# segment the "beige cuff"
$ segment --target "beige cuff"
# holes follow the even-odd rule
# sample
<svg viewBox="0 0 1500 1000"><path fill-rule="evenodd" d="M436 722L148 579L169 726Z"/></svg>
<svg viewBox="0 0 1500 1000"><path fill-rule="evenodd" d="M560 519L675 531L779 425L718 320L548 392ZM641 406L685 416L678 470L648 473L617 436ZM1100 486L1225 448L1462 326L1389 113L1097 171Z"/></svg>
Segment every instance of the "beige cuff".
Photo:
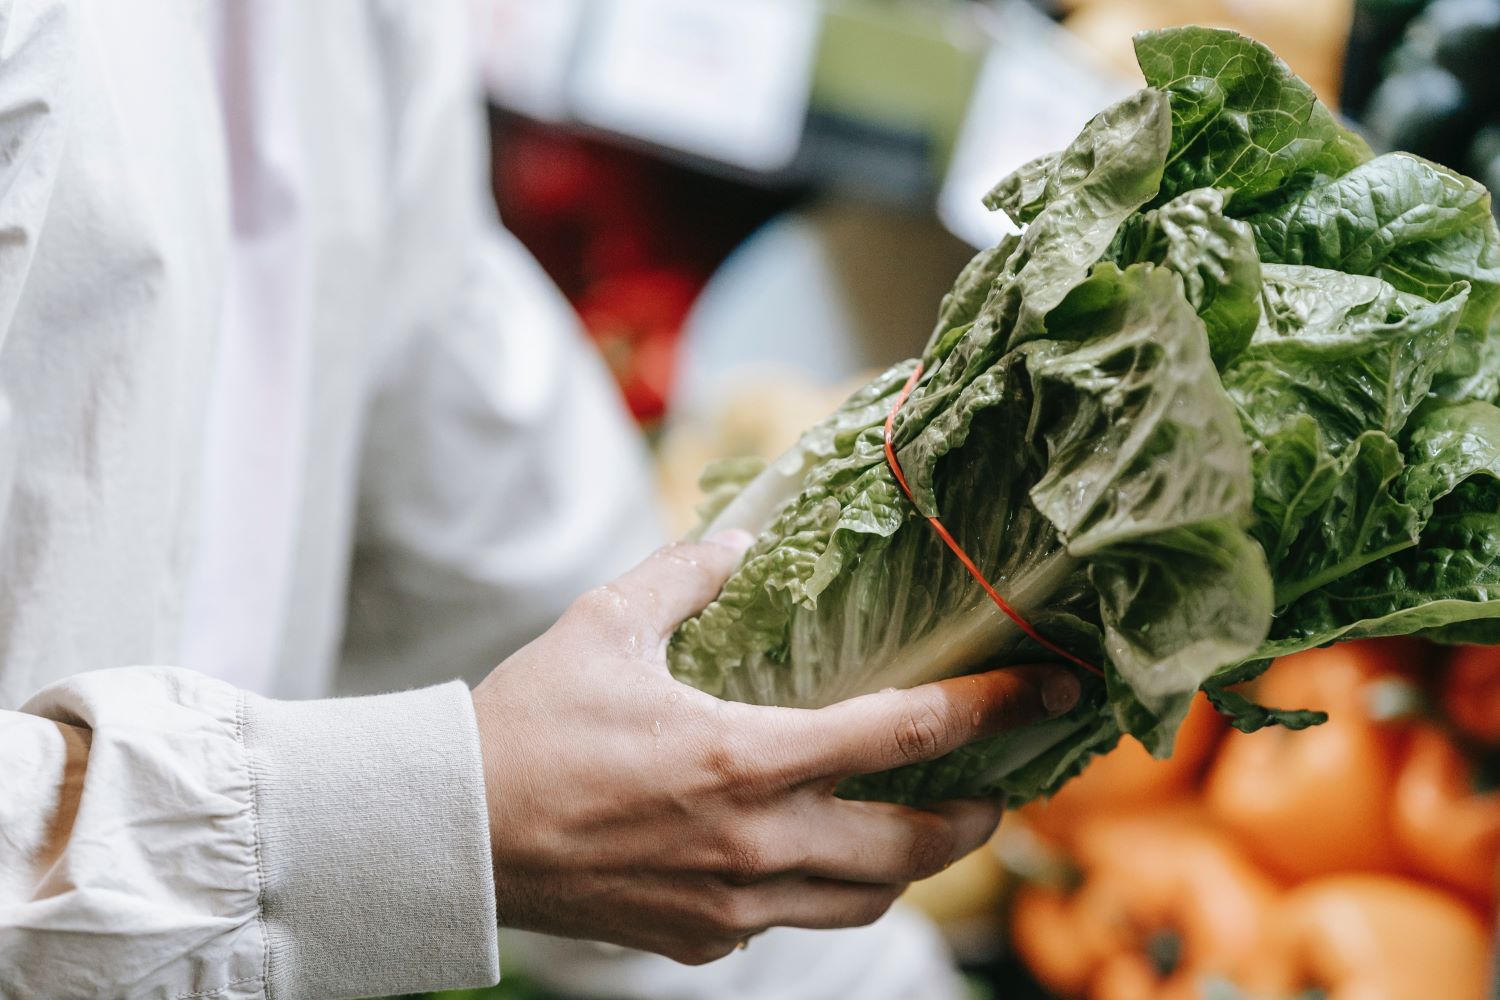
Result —
<svg viewBox="0 0 1500 1000"><path fill-rule="evenodd" d="M499 979L495 898L481 754L469 690L456 683L382 696L295 702L244 696L243 739L253 777L262 914L267 940L268 995L276 1000L320 1000L491 985Z"/></svg>

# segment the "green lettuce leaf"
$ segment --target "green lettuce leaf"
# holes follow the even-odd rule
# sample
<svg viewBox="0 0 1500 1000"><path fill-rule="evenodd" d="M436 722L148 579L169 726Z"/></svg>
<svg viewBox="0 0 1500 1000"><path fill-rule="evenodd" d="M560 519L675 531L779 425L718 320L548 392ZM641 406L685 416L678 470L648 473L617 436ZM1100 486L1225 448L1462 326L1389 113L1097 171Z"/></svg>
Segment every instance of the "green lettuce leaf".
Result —
<svg viewBox="0 0 1500 1000"><path fill-rule="evenodd" d="M1402 476L1406 466L1397 439L1447 357L1466 298L1461 292L1437 304L1400 292L1379 279L1314 268L1266 264L1264 271L1262 321L1252 342L1223 372L1223 381L1250 438L1255 468L1257 524L1253 534L1263 547L1276 581L1276 603L1282 606L1371 562L1415 544L1424 513L1406 501Z"/></svg>
<svg viewBox="0 0 1500 1000"><path fill-rule="evenodd" d="M1257 498L1257 511L1263 516L1255 533L1275 571L1277 606L1281 606L1360 567L1415 544L1420 526L1420 513L1401 499L1399 486L1404 463L1395 442L1377 431L1362 435L1343 451L1333 455L1315 422L1305 418L1262 442L1256 453L1256 472L1261 491Z"/></svg>
<svg viewBox="0 0 1500 1000"><path fill-rule="evenodd" d="M888 369L757 474L753 465L719 465L706 477L705 531L740 526L757 538L717 598L673 635L667 655L675 676L728 699L808 707L973 670L1053 658L996 608L924 521L938 515L991 582L1044 636L1101 669L1070 714L968 747L939 761L846 781L840 794L905 802L994 793L1013 803L1048 794L1128 733L1162 756L1200 686L1238 728L1315 725L1321 714L1257 706L1233 689L1280 654L1358 636L1420 634L1451 641L1500 641L1500 411L1491 401L1500 389L1500 245L1482 187L1410 155L1373 157L1266 48L1231 32L1188 27L1139 35L1136 47L1149 87L1098 114L1067 149L1033 160L999 183L985 201L1026 228L973 258L942 302L923 356ZM908 500L886 462L883 425L918 363L923 371L893 422L895 451L913 492Z"/></svg>
<svg viewBox="0 0 1500 1000"><path fill-rule="evenodd" d="M996 282L1001 278L1020 241L1019 236L1011 234L994 247L981 250L961 271L952 290L945 295L940 305L938 318L924 356L940 358L950 353L957 340L976 320Z"/></svg>
<svg viewBox="0 0 1500 1000"><path fill-rule="evenodd" d="M1164 265L1182 276L1186 296L1205 323L1215 364L1221 368L1247 346L1260 321L1261 262L1251 227L1226 215L1226 193L1218 189L1208 188L1185 192L1160 207L1130 218L1122 228L1107 258L1120 263L1147 261Z"/></svg>
<svg viewBox="0 0 1500 1000"><path fill-rule="evenodd" d="M1217 685L1206 684L1204 688L1205 694L1218 711L1229 720L1232 726L1241 732L1252 733L1272 725L1294 730L1309 728L1327 721L1328 715L1322 711L1277 709L1258 705L1239 693Z"/></svg>
<svg viewBox="0 0 1500 1000"><path fill-rule="evenodd" d="M1143 32L1135 37L1135 50L1148 85L1169 93L1172 107L1172 143L1157 203L1162 203L1194 189L1217 188L1229 191L1236 211L1245 211L1261 200L1318 178L1340 176L1371 156L1367 143L1339 123L1311 90L1265 47L1232 31L1191 27Z"/></svg>
<svg viewBox="0 0 1500 1000"><path fill-rule="evenodd" d="M720 459L710 463L699 476L698 486L704 497L695 510L700 521L707 522L715 518L753 481L764 471L767 463L760 457L746 457Z"/></svg>
<svg viewBox="0 0 1500 1000"><path fill-rule="evenodd" d="M1223 373L1224 382L1250 432L1263 438L1305 416L1312 419L1338 448L1371 429L1396 437L1416 407L1424 400L1454 341L1456 325L1467 301L1463 290L1437 303L1400 292L1382 280L1317 268L1266 264L1263 269L1262 320L1250 346Z"/></svg>
<svg viewBox="0 0 1500 1000"><path fill-rule="evenodd" d="M1490 341L1500 336L1495 317L1500 306L1500 235L1491 211L1489 193L1478 183L1410 154L1394 153L1374 158L1334 181L1302 191L1289 200L1250 218L1263 259L1269 262L1312 265L1355 275L1375 275L1402 291L1440 302L1462 286L1470 289L1451 354L1441 372L1450 379L1463 380L1461 395L1491 399L1500 388L1500 367L1489 364Z"/></svg>
<svg viewBox="0 0 1500 1000"><path fill-rule="evenodd" d="M1403 487L1408 501L1421 513L1419 541L1396 554L1368 565L1293 602L1278 615L1276 635L1263 652L1275 656L1340 639L1421 633L1457 641L1494 636L1500 621L1500 410L1488 402L1431 400L1414 414L1408 436Z"/></svg>
<svg viewBox="0 0 1500 1000"><path fill-rule="evenodd" d="M930 516L937 513L934 478L939 460L962 443L975 411L988 406L995 387L990 371L1003 354L1046 333L1048 315L1081 285L1116 236L1120 225L1156 193L1170 137L1170 114L1165 96L1148 88L1095 116L1068 149L1058 156L1048 180L1048 203L1016 242L971 327L946 353L925 355L926 376L901 413L895 428L901 463L914 492L917 509ZM1004 208L1003 196L992 194L988 203Z"/></svg>
<svg viewBox="0 0 1500 1000"><path fill-rule="evenodd" d="M1260 551L1243 531L1251 499L1249 458L1233 408L1214 375L1202 323L1182 294L1181 278L1165 269L1142 263L1123 271L1104 265L1059 309L1061 337L1024 342L971 384L968 426L934 477L940 498L960 498L947 525L998 587L1046 633L1108 666L1107 727L1062 725L973 747L943 762L851 783L846 794L906 799L1000 791L1019 801L1038 795L1123 728L1164 749L1196 687L1217 667L1244 657L1261 643L1269 620L1271 586ZM669 649L676 675L736 700L815 706L889 686L904 686L989 665L1038 657L898 494L880 452L879 418L855 438L848 453L822 465L756 544L717 601L680 628Z"/></svg>

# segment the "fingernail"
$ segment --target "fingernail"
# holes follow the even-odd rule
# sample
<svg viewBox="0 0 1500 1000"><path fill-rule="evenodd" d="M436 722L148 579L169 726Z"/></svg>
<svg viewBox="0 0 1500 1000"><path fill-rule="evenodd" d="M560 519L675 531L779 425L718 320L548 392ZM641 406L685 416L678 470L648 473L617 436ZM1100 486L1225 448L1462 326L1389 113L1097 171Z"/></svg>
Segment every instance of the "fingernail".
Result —
<svg viewBox="0 0 1500 1000"><path fill-rule="evenodd" d="M1043 686L1042 693L1043 708L1052 716L1062 715L1073 708L1077 703L1081 694L1080 683L1072 673L1059 670L1048 677Z"/></svg>
<svg viewBox="0 0 1500 1000"><path fill-rule="evenodd" d="M750 547L754 540L754 536L747 531L740 529L726 529L708 537L706 541L734 551L741 554Z"/></svg>

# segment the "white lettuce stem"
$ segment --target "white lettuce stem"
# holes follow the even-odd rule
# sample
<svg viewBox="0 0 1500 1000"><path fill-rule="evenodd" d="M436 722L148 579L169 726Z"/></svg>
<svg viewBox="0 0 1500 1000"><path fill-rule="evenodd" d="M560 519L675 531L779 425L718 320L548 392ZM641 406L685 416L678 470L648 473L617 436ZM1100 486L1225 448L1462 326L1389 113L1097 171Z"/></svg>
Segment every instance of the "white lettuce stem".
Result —
<svg viewBox="0 0 1500 1000"><path fill-rule="evenodd" d="M1075 718L1064 717L1029 725L1010 734L1003 741L1003 749L975 779L975 787L982 787L992 784L1032 762L1059 744L1087 728L1097 724L1097 719L1091 717Z"/></svg>
<svg viewBox="0 0 1500 1000"><path fill-rule="evenodd" d="M892 651L887 660L859 673L855 683L844 689L829 692L825 704L888 688L905 688L974 671L1007 652L1024 636L1019 626L1007 616L975 585L977 597L964 611L943 620L921 637ZM1044 608L1077 568L1079 562L1060 548L1012 577L991 581L1022 618L1029 618Z"/></svg>
<svg viewBox="0 0 1500 1000"><path fill-rule="evenodd" d="M1019 626L995 606L976 584L974 601L964 610L947 618L919 638L888 653L883 661L870 664L868 669L849 672L847 684L821 691L816 703L827 704L887 688L904 688L973 671L1005 654L1024 636ZM798 444L773 461L697 534L705 538L724 530L741 529L757 535L768 527L783 507L800 493L812 457ZM1060 548L1011 577L991 581L1023 619L1038 614L1075 571L1079 562Z"/></svg>
<svg viewBox="0 0 1500 1000"><path fill-rule="evenodd" d="M693 537L708 537L725 530L740 529L757 535L768 527L783 507L800 494L807 471L811 464L811 457L798 443L769 464L753 479L707 524L701 527Z"/></svg>

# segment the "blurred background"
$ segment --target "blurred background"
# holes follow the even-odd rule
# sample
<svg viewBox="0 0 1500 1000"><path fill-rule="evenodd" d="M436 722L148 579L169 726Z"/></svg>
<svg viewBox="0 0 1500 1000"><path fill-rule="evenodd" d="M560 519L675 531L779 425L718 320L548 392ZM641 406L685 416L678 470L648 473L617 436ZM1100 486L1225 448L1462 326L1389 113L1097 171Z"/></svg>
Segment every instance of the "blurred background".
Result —
<svg viewBox="0 0 1500 1000"><path fill-rule="evenodd" d="M1129 39L1138 30L1192 22L1233 28L1263 40L1378 147L1413 150L1500 188L1500 0L1015 0L474 0L475 35L491 106L494 192L503 218L571 300L654 448L669 528L691 528L700 468L713 457L776 454L874 370L921 350L938 300L974 248L993 244L1007 223L981 209L979 196L1014 166L1065 144L1095 111L1139 86ZM1264 992L1267 969L1293 970L1300 1000L1467 1000L1448 986L1466 966L1493 962L1496 863L1500 858L1500 650L1369 643L1306 654L1299 669L1271 669L1260 700L1334 710L1329 724L1303 732L1229 733L1205 704L1195 709L1173 760L1156 763L1128 739L1052 801L1010 816L990 848L910 891L908 901L938 923L980 998L1293 1000ZM517 975L495 990L465 996L545 997Z"/></svg>

